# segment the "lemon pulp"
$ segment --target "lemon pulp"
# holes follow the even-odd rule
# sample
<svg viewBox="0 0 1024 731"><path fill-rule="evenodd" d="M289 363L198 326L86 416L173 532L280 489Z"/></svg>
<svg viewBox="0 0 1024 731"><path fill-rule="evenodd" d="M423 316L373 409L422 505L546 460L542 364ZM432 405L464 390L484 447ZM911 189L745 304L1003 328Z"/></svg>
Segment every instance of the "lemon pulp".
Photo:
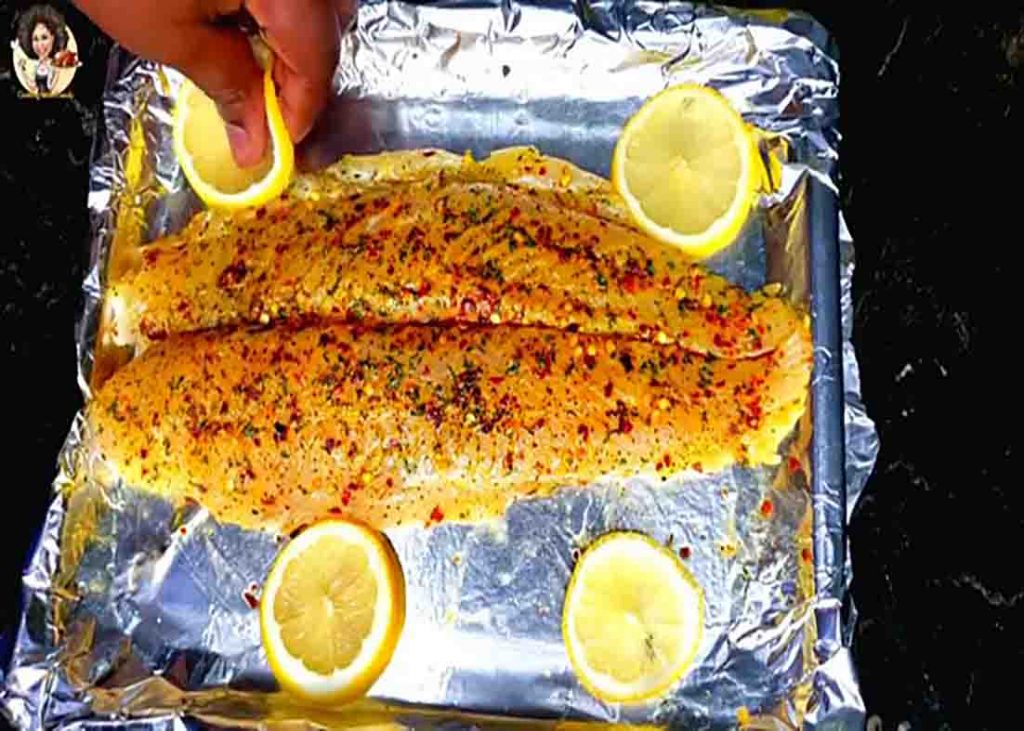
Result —
<svg viewBox="0 0 1024 731"><path fill-rule="evenodd" d="M750 213L761 177L758 173L759 160L754 137L742 118L718 92L700 85L686 84L669 88L650 99L627 123L614 151L612 166L613 183L639 227L661 241L682 248L697 257L707 256L726 246L735 239Z"/></svg>
<svg viewBox="0 0 1024 731"><path fill-rule="evenodd" d="M675 555L646 536L633 533L613 533L599 539L582 555L571 580L563 613L563 633L571 664L584 687L601 700L626 702L646 700L663 692L680 678L692 662L703 632L703 594L696 581Z"/></svg>
<svg viewBox="0 0 1024 731"><path fill-rule="evenodd" d="M264 648L273 673L284 688L309 699L335 702L353 699L366 691L390 662L404 621L404 582L398 560L384 536L362 525L343 521L326 521L307 529L282 550L268 576L261 601L261 625Z"/></svg>

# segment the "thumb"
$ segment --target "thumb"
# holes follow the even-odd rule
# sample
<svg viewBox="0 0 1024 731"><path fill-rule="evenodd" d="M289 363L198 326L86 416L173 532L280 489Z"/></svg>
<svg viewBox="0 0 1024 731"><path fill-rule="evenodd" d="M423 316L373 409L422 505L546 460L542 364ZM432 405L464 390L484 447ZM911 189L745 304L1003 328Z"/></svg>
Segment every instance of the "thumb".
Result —
<svg viewBox="0 0 1024 731"><path fill-rule="evenodd" d="M227 134L236 162L242 167L256 165L263 158L268 142L263 93L263 73L254 56L249 41L239 29L199 24L182 37L189 39L171 63L184 73L215 102L226 126Z"/></svg>

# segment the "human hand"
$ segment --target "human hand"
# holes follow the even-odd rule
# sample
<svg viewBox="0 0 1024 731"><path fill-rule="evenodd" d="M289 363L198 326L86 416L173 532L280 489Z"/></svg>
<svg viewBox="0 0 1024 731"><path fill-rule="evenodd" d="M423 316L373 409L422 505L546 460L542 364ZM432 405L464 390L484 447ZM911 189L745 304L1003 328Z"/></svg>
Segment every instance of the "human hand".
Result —
<svg viewBox="0 0 1024 731"><path fill-rule="evenodd" d="M352 16L357 0L131 0L74 0L107 34L136 54L178 68L216 102L226 126L233 154L241 166L258 164L268 145L262 86L262 72L244 32L233 21L245 10L257 22L274 54L273 73L284 121L294 142L299 142L309 131L327 99L338 58L340 29Z"/></svg>

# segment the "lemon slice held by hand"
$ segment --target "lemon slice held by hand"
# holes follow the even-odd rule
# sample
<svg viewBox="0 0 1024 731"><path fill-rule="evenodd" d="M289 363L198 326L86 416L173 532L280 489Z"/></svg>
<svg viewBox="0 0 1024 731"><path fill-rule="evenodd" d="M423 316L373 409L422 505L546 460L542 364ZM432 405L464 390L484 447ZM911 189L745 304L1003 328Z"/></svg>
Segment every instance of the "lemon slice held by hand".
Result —
<svg viewBox="0 0 1024 731"><path fill-rule="evenodd" d="M390 661L403 626L405 606L403 573L393 550L384 535L357 523L335 520L318 523L302 532L280 552L265 583L260 603L260 616L263 644L271 668L279 683L292 693L315 702L336 703L352 700L366 693Z"/></svg>
<svg viewBox="0 0 1024 731"><path fill-rule="evenodd" d="M269 67L264 73L264 101L269 134L268 150L261 162L251 167L240 167L233 157L224 123L213 100L189 80L184 83L174 110L173 139L175 154L190 185L204 203L212 208L235 209L261 205L281 194L291 181L294 169L294 147L281 113Z"/></svg>
<svg viewBox="0 0 1024 731"><path fill-rule="evenodd" d="M678 247L696 258L706 257L727 246L737 237L752 209L762 176L755 138L740 115L718 91L698 84L684 84L666 89L647 101L627 123L617 143L612 159L612 181L638 226L655 239Z"/></svg>
<svg viewBox="0 0 1024 731"><path fill-rule="evenodd" d="M692 663L703 633L704 613L704 592L677 556L645 535L629 532L614 532L601 537L583 552L573 572L564 604L562 631L571 665L583 686L596 697L607 702L640 702L660 695L681 678Z"/></svg>

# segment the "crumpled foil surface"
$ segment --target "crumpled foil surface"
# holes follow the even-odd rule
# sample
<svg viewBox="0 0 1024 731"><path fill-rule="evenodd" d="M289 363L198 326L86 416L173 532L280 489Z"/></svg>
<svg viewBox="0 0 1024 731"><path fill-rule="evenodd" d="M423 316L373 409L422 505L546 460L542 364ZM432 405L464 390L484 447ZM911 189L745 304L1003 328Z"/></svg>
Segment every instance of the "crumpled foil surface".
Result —
<svg viewBox="0 0 1024 731"><path fill-rule="evenodd" d="M80 456L80 416L61 451L55 495L24 578L23 617L0 689L3 712L20 728L100 729L115 725L148 731L207 727L470 728L573 728L631 723L672 728L861 729L865 716L848 647L855 614L849 603L845 522L876 460L877 434L860 401L858 369L850 340L853 246L836 206L839 77L835 50L825 30L808 16L782 11L737 11L681 3L610 0L563 2L365 2L343 45L336 97L299 157L305 167L326 166L346 153L429 146L484 155L496 148L525 143L605 176L622 123L652 94L673 83L696 81L718 87L763 134L762 147L784 162L774 171L778 192L766 197L743 239L708 264L748 288L776 281L811 310L816 349L812 405L775 468L735 467L717 475L685 475L663 486L632 480L515 504L500 521L390 531L408 583L407 623L395 656L365 701L339 709L306 708L278 691L264 657L253 598L283 538L216 523L200 505L172 505L97 474ZM561 604L577 551L606 530L637 528L682 551L707 595L707 625L695 667L667 697L638 707L601 703L575 681L560 637ZM88 398L101 300L112 248L140 245L183 224L198 208L171 151L170 113L181 76L114 50L104 100L105 130L94 153L88 204L94 216L93 267L85 284L86 306L79 331L80 382ZM769 519L759 509L766 498L775 506Z"/></svg>

